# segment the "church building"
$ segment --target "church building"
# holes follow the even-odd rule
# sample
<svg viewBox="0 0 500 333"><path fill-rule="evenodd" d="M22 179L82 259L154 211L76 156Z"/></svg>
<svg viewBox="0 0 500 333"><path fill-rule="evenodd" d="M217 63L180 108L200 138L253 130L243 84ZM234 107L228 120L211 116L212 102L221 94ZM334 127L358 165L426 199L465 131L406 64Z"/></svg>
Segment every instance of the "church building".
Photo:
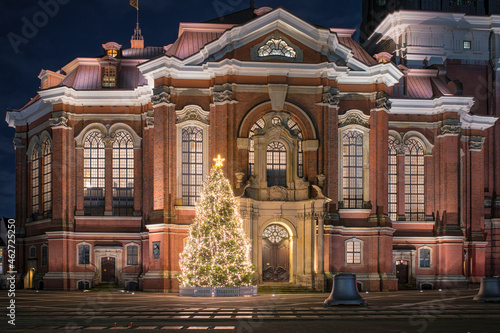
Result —
<svg viewBox="0 0 500 333"><path fill-rule="evenodd" d="M283 8L251 7L204 23L179 23L178 39L166 46L146 46L138 24L128 48L114 42L103 43L101 57L79 57L57 70L40 71L40 90L22 109L7 111L6 122L15 129L14 146L16 153L16 202L18 286L73 291L107 283L148 291L177 292L180 257L202 185L218 154L225 159L224 170L239 201L245 230L251 241L256 285L300 286L327 291L335 273L355 273L360 291L381 291L414 288L462 287L500 273L500 104L496 78L500 59L500 16L477 16L440 12L396 11L385 18L361 47L353 38L355 30L316 26Z"/></svg>

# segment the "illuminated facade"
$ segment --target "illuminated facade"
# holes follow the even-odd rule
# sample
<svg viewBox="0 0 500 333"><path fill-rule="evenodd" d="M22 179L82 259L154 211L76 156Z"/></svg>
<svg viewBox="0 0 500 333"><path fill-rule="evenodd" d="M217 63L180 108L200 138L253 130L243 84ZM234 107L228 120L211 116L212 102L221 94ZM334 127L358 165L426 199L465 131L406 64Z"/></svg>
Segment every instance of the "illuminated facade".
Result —
<svg viewBox="0 0 500 333"><path fill-rule="evenodd" d="M500 222L500 173L500 128L496 121L496 90L482 99L468 85L467 75L491 81L486 47L490 32L475 32L477 20L494 21L494 17L477 18L461 35L474 49L460 53L463 57L429 48L386 48L398 45L403 25L410 30L412 22L403 22L400 30L393 27L396 14L388 16L379 28L382 38L368 40L365 50L351 38L355 30L315 27L283 9L250 8L221 22L180 23L178 40L165 47L145 47L141 34L135 32L131 50L112 42L103 45L103 57L76 59L56 72L43 70L40 75L42 89L23 109L7 112L7 122L15 128L16 170L19 272L25 287L56 289L76 289L107 282L153 291L176 291L179 259L201 185L216 155L226 158L224 170L240 200L240 209L251 244L257 284L289 283L324 290L335 272L354 272L362 290L394 290L400 287L433 287L462 286L500 272L498 249Z"/></svg>

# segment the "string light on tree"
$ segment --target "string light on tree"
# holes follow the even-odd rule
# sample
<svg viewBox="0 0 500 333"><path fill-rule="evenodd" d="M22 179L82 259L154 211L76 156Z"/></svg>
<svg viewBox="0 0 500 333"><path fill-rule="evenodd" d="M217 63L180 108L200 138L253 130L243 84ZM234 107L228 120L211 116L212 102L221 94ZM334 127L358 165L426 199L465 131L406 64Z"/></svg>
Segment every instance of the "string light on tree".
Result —
<svg viewBox="0 0 500 333"><path fill-rule="evenodd" d="M223 174L223 159L218 155L207 179L202 187L199 200L196 204L196 216L190 228L184 251L180 257L181 274L178 276L181 286L186 287L194 286L199 287L247 286L251 285L254 271L250 259L250 252L251 248L250 241L243 228L243 222L238 211L238 203L234 195L229 181Z"/></svg>

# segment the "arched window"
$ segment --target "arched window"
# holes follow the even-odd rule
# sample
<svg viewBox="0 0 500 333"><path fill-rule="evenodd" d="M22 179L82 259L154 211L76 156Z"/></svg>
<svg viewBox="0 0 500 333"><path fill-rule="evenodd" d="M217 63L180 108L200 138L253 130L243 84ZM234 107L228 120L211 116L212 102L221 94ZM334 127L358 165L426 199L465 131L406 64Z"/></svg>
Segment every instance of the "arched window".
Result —
<svg viewBox="0 0 500 333"><path fill-rule="evenodd" d="M345 132L342 139L343 153L343 202L344 208L363 208L363 133L355 130L350 130Z"/></svg>
<svg viewBox="0 0 500 333"><path fill-rule="evenodd" d="M51 155L52 151L52 147L50 139L46 138L42 144L43 162L42 190L43 210L44 217L49 218L51 217L52 209L52 159Z"/></svg>
<svg viewBox="0 0 500 333"><path fill-rule="evenodd" d="M286 186L286 149L282 142L274 141L269 143L267 147L267 181L268 187L275 186Z"/></svg>
<svg viewBox="0 0 500 333"><path fill-rule="evenodd" d="M118 216L129 216L133 214L134 194L134 147L132 137L127 131L120 131L116 132L113 144L113 187L112 191L113 195L113 215Z"/></svg>
<svg viewBox="0 0 500 333"><path fill-rule="evenodd" d="M109 88L116 87L116 69L117 68L110 66L103 68L102 85L102 87L107 87Z"/></svg>
<svg viewBox="0 0 500 333"><path fill-rule="evenodd" d="M430 268L431 266L431 249L427 248L428 247L424 247L419 249L419 254L418 252L419 260L419 267L422 268Z"/></svg>
<svg viewBox="0 0 500 333"><path fill-rule="evenodd" d="M358 265L362 264L362 247L363 243L361 240L353 238L354 239L349 239L345 241L345 246L346 264L349 265Z"/></svg>
<svg viewBox="0 0 500 333"><path fill-rule="evenodd" d="M303 177L303 144L302 146L303 140L303 136L301 131L299 127L295 121L290 118L288 121L288 127L292 130L296 132L299 139L297 143L298 143L297 156L297 176L299 177Z"/></svg>
<svg viewBox="0 0 500 333"><path fill-rule="evenodd" d="M48 264L48 247L45 243L41 248L41 265L43 266L47 266Z"/></svg>
<svg viewBox="0 0 500 333"><path fill-rule="evenodd" d="M83 243L85 244L81 244L77 245L77 246L78 252L77 250L78 256L78 264L81 265L86 265L90 264L90 246L91 245Z"/></svg>
<svg viewBox="0 0 500 333"><path fill-rule="evenodd" d="M297 123L293 119L289 118L288 121L288 128L294 132L299 139L297 143L297 177L303 177L303 135L301 130ZM254 175L255 163L255 153L254 140L252 140L256 130L264 128L265 122L263 118L260 118L252 127L249 134L250 143L249 144L249 176Z"/></svg>
<svg viewBox="0 0 500 333"><path fill-rule="evenodd" d="M182 186L182 204L184 205L193 206L198 199L203 179L203 129L197 126L187 126L182 129L182 164L181 168Z"/></svg>
<svg viewBox="0 0 500 333"><path fill-rule="evenodd" d="M407 148L405 154L405 217L407 221L421 221L425 220L424 201L424 149L422 143L417 138L411 138L406 141Z"/></svg>
<svg viewBox="0 0 500 333"><path fill-rule="evenodd" d="M40 185L40 147L37 142L32 148L31 159L31 171L32 173L31 177L32 185L32 219L37 221L39 214L39 207L40 199L39 201Z"/></svg>
<svg viewBox="0 0 500 333"><path fill-rule="evenodd" d="M395 138L389 135L388 158L388 210L389 216L392 221L397 221L397 152L395 142Z"/></svg>
<svg viewBox="0 0 500 333"><path fill-rule="evenodd" d="M84 211L85 215L104 215L105 199L104 201L105 191L105 147L101 137L101 133L97 131L93 131L87 135L83 144L84 148Z"/></svg>
<svg viewBox="0 0 500 333"><path fill-rule="evenodd" d="M265 124L264 120L261 117L252 127L249 134L250 143L249 146L249 176L254 175L255 163L255 152L254 141L251 139L254 135L256 130L264 128Z"/></svg>
<svg viewBox="0 0 500 333"><path fill-rule="evenodd" d="M126 246L127 261L127 265L138 265L139 261L139 246L135 244L130 244Z"/></svg>
<svg viewBox="0 0 500 333"><path fill-rule="evenodd" d="M296 51L292 47L287 44L287 42L280 38L272 38L263 45L258 49L258 53L259 57L276 56L281 56L289 58L296 58Z"/></svg>

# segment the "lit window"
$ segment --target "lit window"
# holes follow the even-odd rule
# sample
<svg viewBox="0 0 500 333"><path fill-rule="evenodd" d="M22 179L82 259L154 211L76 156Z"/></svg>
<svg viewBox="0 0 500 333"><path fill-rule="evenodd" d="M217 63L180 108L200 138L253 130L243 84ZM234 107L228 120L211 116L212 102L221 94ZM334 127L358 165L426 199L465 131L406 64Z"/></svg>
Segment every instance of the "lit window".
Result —
<svg viewBox="0 0 500 333"><path fill-rule="evenodd" d="M107 55L112 57L116 57L118 53L117 50L111 49L109 50L107 50Z"/></svg>
<svg viewBox="0 0 500 333"><path fill-rule="evenodd" d="M43 150L42 148L43 156L43 160L42 193L43 207L44 217L51 218L52 206L52 192L51 194L52 186L52 160L51 156L52 150L50 139L46 139L43 143Z"/></svg>
<svg viewBox="0 0 500 333"><path fill-rule="evenodd" d="M278 244L283 240L285 240L289 238L288 232L285 228L281 226L276 224L272 224L265 228L263 232L263 239L267 239L270 242L274 244Z"/></svg>
<svg viewBox="0 0 500 333"><path fill-rule="evenodd" d="M90 263L90 245L84 244L78 246L78 264L83 265L91 264Z"/></svg>
<svg viewBox="0 0 500 333"><path fill-rule="evenodd" d="M4 263L3 257L3 253L4 249L2 248L0 248L0 275L4 274L3 267L3 261Z"/></svg>
<svg viewBox="0 0 500 333"><path fill-rule="evenodd" d="M297 155L297 176L299 177L303 177L303 145L302 147L303 136L301 131L297 123L290 118L288 121L288 127L292 130L296 132L299 139L297 143L298 144Z"/></svg>
<svg viewBox="0 0 500 333"><path fill-rule="evenodd" d="M405 217L407 221L421 221L425 220L424 203L424 151L423 146L419 140L413 138L406 141L407 145L407 149L405 155Z"/></svg>
<svg viewBox="0 0 500 333"><path fill-rule="evenodd" d="M117 216L132 215L133 211L134 197L134 152L133 141L131 135L124 131L117 131L113 145L113 214Z"/></svg>
<svg viewBox="0 0 500 333"><path fill-rule="evenodd" d="M32 185L32 216L33 220L37 220L39 212L39 202L40 182L39 178L40 166L40 155L39 151L40 147L39 147L38 143L33 146L31 157Z"/></svg>
<svg viewBox="0 0 500 333"><path fill-rule="evenodd" d="M297 177L303 177L303 135L301 130L297 123L289 117L288 122L288 126L290 130L294 131L298 138L297 147ZM256 130L264 128L265 122L263 118L261 118L251 127L249 134L250 143L249 150L249 174L250 176L254 175L255 161L255 154L254 141L252 138L255 134ZM278 120L278 122L281 122L281 119L277 118L273 118Z"/></svg>
<svg viewBox="0 0 500 333"><path fill-rule="evenodd" d="M463 41L463 48L469 50L471 49L471 41Z"/></svg>
<svg viewBox="0 0 500 333"><path fill-rule="evenodd" d="M249 136L250 141L249 154L249 176L254 175L254 171L255 165L254 166L255 160L255 153L254 142L252 139L257 129L262 129L265 125L265 121L261 118L253 125L250 131Z"/></svg>
<svg viewBox="0 0 500 333"><path fill-rule="evenodd" d="M105 153L104 144L101 138L101 132L94 131L87 136L84 142L84 209L85 215L103 215L105 203L104 199L105 177Z"/></svg>
<svg viewBox="0 0 500 333"><path fill-rule="evenodd" d="M346 263L349 264L361 264L362 260L362 241L357 239L346 240Z"/></svg>
<svg viewBox="0 0 500 333"><path fill-rule="evenodd" d="M419 267L422 268L429 268L431 263L430 256L431 252L430 249L424 248L423 248L419 250Z"/></svg>
<svg viewBox="0 0 500 333"><path fill-rule="evenodd" d="M360 131L350 130L343 135L343 202L344 208L363 208L363 135Z"/></svg>
<svg viewBox="0 0 500 333"><path fill-rule="evenodd" d="M193 206L198 199L203 179L203 129L196 126L187 126L182 129L182 175L182 205Z"/></svg>
<svg viewBox="0 0 500 333"><path fill-rule="evenodd" d="M36 257L36 250L35 246L31 246L29 249L29 257L32 258Z"/></svg>
<svg viewBox="0 0 500 333"><path fill-rule="evenodd" d="M43 245L41 248L41 265L43 266L47 266L48 264L48 247L47 245Z"/></svg>
<svg viewBox="0 0 500 333"><path fill-rule="evenodd" d="M105 87L115 87L116 85L116 69L113 67L109 67L104 67L103 71L102 86Z"/></svg>
<svg viewBox="0 0 500 333"><path fill-rule="evenodd" d="M291 47L281 38L277 39L272 38L268 41L262 46L258 49L258 53L259 57L276 56L281 56L289 58L296 58L296 51Z"/></svg>
<svg viewBox="0 0 500 333"><path fill-rule="evenodd" d="M268 187L275 186L286 186L286 148L281 142L275 141L268 144L267 149L267 183Z"/></svg>
<svg viewBox="0 0 500 333"><path fill-rule="evenodd" d="M389 138L388 163L388 210L389 216L392 221L396 221L397 217L397 152L394 137L390 136Z"/></svg>
<svg viewBox="0 0 500 333"><path fill-rule="evenodd" d="M132 245L127 247L127 265L138 265L138 246Z"/></svg>

